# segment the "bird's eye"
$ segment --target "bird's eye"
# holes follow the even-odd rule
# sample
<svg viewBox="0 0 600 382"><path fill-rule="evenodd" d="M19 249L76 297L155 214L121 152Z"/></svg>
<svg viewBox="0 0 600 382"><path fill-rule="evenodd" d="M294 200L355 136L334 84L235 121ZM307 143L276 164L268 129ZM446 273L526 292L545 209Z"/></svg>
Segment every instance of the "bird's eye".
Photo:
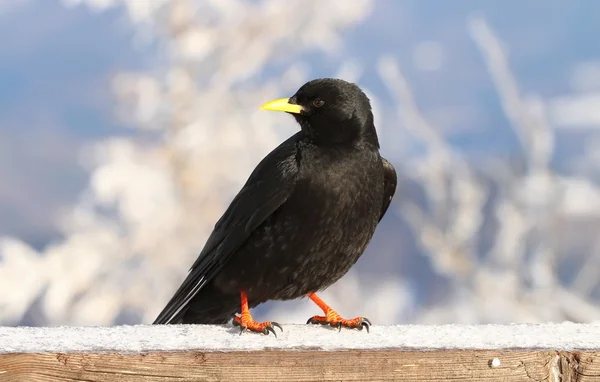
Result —
<svg viewBox="0 0 600 382"><path fill-rule="evenodd" d="M325 102L322 100L318 98L317 98L312 101L314 102L312 102L315 107L319 107L323 106Z"/></svg>

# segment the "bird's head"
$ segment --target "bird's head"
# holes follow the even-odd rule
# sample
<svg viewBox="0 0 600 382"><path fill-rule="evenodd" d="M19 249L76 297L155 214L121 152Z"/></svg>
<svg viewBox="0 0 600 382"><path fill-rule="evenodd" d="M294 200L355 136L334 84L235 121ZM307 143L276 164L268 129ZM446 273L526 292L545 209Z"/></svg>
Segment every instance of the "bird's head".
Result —
<svg viewBox="0 0 600 382"><path fill-rule="evenodd" d="M286 112L292 114L301 126L302 130L311 138L317 142L325 144L334 143L341 143L365 140L378 146L371 108L370 101L363 91L356 85L340 79L325 78L310 81L303 85L292 97L275 100L264 104L260 109Z"/></svg>

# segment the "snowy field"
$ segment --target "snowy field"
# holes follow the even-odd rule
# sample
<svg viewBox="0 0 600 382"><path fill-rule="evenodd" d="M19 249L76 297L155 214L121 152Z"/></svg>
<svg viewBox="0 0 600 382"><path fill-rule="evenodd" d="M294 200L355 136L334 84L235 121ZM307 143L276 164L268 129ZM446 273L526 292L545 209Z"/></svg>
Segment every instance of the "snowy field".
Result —
<svg viewBox="0 0 600 382"><path fill-rule="evenodd" d="M149 325L102 327L0 327L0 353L87 352L111 352L130 353L154 351L177 351L190 350L213 351L254 351L266 349L320 349L324 350L357 349L420 349L425 350L448 349L473 349L486 350L497 349L600 350L600 324L585 324L563 323L559 324L523 325L424 325L372 326L371 332L343 330L339 332L334 328L302 325L285 325L283 333L278 331L278 337L249 333L239 336L239 329L229 326L180 325L172 326L153 326Z"/></svg>

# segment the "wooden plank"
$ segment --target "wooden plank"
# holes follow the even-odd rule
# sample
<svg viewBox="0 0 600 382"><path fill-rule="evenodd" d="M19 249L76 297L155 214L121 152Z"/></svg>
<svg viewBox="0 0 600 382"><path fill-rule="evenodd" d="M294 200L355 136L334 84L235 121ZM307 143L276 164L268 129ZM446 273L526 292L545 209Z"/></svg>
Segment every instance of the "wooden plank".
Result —
<svg viewBox="0 0 600 382"><path fill-rule="evenodd" d="M0 382L99 381L107 382L120 381L245 381L284 381L288 382L301 381L477 381L485 382L506 381L538 381L561 382L572 381L583 382L600 381L600 352L537 351L521 350L438 350L432 351L374 350L352 351L288 350L267 350L248 352L205 352L197 351L175 352L154 352L139 354L91 353L43 354L25 353L0 355Z"/></svg>
<svg viewBox="0 0 600 382"><path fill-rule="evenodd" d="M299 381L499 381L600 382L600 325L562 323L534 325L421 325L373 326L370 333L355 331L338 331L330 328L310 325L285 325L283 333L279 332L278 337L253 334L239 335L239 329L226 325L152 325L101 327L54 327L50 328L0 327L0 382L59 381Z"/></svg>

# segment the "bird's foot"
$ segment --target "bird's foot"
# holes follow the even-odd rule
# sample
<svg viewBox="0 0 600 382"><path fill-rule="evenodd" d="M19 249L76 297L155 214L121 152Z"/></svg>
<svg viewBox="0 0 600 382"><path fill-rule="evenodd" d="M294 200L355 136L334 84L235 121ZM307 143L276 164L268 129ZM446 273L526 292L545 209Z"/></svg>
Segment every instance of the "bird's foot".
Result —
<svg viewBox="0 0 600 382"><path fill-rule="evenodd" d="M329 325L338 328L341 332L341 328L343 327L361 330L364 328L369 332L370 327L371 323L367 318L363 317L358 317L351 319L346 319L342 318L339 314L331 309L326 312L326 316L314 316L308 319L307 324L314 324Z"/></svg>
<svg viewBox="0 0 600 382"><path fill-rule="evenodd" d="M246 331L250 331L260 333L267 335L272 332L275 337L277 337L274 327L276 327L283 331L281 325L275 322L267 322L259 323L254 321L250 313L247 294L244 290L240 292L241 300L241 314L234 316L232 324L240 327L240 335Z"/></svg>
<svg viewBox="0 0 600 382"><path fill-rule="evenodd" d="M235 326L240 326L240 335L246 331L261 333L267 335L272 332L274 336L277 337L276 333L274 329L276 327L283 331L281 325L276 322L255 322L249 314L247 315L243 314L240 316L235 316L232 323Z"/></svg>
<svg viewBox="0 0 600 382"><path fill-rule="evenodd" d="M307 296L320 307L325 314L325 316L312 316L307 322L307 324L314 324L329 325L333 327L337 327L341 332L341 327L354 328L362 331L365 327L368 333L372 323L365 317L358 317L351 319L344 319L334 310L330 307L314 293L311 293Z"/></svg>

